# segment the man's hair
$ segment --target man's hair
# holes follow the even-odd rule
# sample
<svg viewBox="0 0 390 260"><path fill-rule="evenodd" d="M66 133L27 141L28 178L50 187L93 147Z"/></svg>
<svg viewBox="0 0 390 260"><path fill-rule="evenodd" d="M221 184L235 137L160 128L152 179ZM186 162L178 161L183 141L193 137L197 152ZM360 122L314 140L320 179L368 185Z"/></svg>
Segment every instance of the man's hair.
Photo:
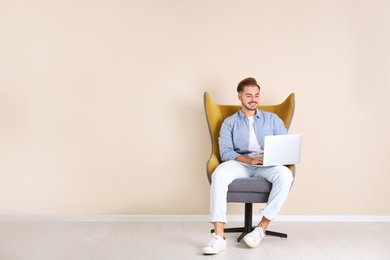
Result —
<svg viewBox="0 0 390 260"><path fill-rule="evenodd" d="M243 91L244 87L249 86L257 86L259 89L260 91L260 86L258 85L256 80L254 78L250 77L244 79L240 82L239 83L237 87L237 92L239 93Z"/></svg>

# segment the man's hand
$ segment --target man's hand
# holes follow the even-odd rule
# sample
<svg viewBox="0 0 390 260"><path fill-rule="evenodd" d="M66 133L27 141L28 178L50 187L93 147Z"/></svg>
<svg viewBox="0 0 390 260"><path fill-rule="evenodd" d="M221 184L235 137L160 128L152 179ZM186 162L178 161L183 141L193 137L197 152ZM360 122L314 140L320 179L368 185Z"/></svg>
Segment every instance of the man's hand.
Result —
<svg viewBox="0 0 390 260"><path fill-rule="evenodd" d="M252 158L248 157L251 159L250 162L251 165L262 165L263 163L263 156L259 156L261 157Z"/></svg>
<svg viewBox="0 0 390 260"><path fill-rule="evenodd" d="M243 156L239 156L234 160L241 162L252 165L262 165L263 163L263 156L257 157L251 158L253 157Z"/></svg>

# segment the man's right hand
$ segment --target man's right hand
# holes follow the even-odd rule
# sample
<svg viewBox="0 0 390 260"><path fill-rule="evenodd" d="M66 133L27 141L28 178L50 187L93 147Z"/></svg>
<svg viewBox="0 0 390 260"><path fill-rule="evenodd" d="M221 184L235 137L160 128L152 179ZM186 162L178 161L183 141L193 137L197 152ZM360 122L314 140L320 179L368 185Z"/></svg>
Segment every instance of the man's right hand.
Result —
<svg viewBox="0 0 390 260"><path fill-rule="evenodd" d="M254 165L262 165L263 163L263 157L265 156L259 156L261 157L252 158L248 157L251 159L251 163L249 164Z"/></svg>
<svg viewBox="0 0 390 260"><path fill-rule="evenodd" d="M239 156L234 160L241 162L252 165L262 165L263 163L263 156L257 157L251 158L253 157L243 156Z"/></svg>

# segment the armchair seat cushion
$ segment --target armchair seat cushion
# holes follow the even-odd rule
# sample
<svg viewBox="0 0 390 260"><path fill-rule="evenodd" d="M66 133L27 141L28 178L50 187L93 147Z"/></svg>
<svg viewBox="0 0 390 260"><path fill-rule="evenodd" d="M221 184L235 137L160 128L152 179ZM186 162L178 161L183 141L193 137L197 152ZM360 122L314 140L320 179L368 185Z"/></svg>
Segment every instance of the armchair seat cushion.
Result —
<svg viewBox="0 0 390 260"><path fill-rule="evenodd" d="M261 178L240 178L242 179L237 179L232 182L228 187L227 202L248 203L266 203L268 200L269 194L273 185L265 179Z"/></svg>
<svg viewBox="0 0 390 260"><path fill-rule="evenodd" d="M265 179L261 178L241 178L233 181L228 187L228 191L231 192L244 192L253 193L251 192L258 193L267 193L271 192L272 184Z"/></svg>

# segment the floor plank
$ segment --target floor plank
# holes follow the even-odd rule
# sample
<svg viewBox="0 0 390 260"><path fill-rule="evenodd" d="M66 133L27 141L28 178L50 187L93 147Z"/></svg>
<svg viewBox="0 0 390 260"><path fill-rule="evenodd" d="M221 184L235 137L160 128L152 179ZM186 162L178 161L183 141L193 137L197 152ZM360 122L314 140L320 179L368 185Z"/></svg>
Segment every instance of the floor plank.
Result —
<svg viewBox="0 0 390 260"><path fill-rule="evenodd" d="M82 237L87 235L88 231L93 227L93 223L81 223L83 222L73 223L68 222L64 223L42 223L42 226L40 230L35 233L38 235L46 230L50 230L50 232L47 232L46 239L41 241L36 245L32 244L34 243L29 244L38 249L34 252L30 252L27 254L31 257L36 255L35 259L43 260L60 259L64 257L67 252L77 245L77 243ZM30 258L23 258L26 259L32 259Z"/></svg>
<svg viewBox="0 0 390 260"><path fill-rule="evenodd" d="M114 260L118 260L122 259L128 248L131 248L132 246L131 240L134 238L134 234L138 227L139 223L137 222L119 222L115 227L113 231L94 257L93 259L98 260L108 260L106 259Z"/></svg>
<svg viewBox="0 0 390 260"><path fill-rule="evenodd" d="M364 255L366 258L363 259L390 259L390 230L388 227L387 223L353 223L345 222L336 224L340 229L340 234L338 239L349 239L349 241L345 242L345 246L352 248L351 250L359 251L359 255Z"/></svg>
<svg viewBox="0 0 390 260"><path fill-rule="evenodd" d="M88 232L83 236L79 240L74 247L73 247L67 252L63 258L67 260L78 259L93 259L93 258L108 238L115 227L116 223L108 222L103 222L101 223L94 223Z"/></svg>
<svg viewBox="0 0 390 260"><path fill-rule="evenodd" d="M202 249L207 243L210 240L211 236L208 229L212 227L209 223L197 222L183 222L182 235L183 240L182 241L182 254L181 259L196 260L205 258L202 254Z"/></svg>
<svg viewBox="0 0 390 260"><path fill-rule="evenodd" d="M124 255L122 259L137 259L141 260L145 259L152 259L155 252L156 245L158 241L157 240L159 231L162 224L161 222L139 222L138 226L131 238L129 247L126 250Z"/></svg>
<svg viewBox="0 0 390 260"><path fill-rule="evenodd" d="M270 228L274 229L275 231L280 232L287 233L288 237L285 241L296 253L301 259L306 260L310 260L314 259L319 260L329 260L330 258L317 246L295 227L291 223L285 222L273 222Z"/></svg>
<svg viewBox="0 0 390 260"><path fill-rule="evenodd" d="M335 240L334 241L334 236L329 235L323 231L318 227L319 223L315 223L296 222L298 223L293 223L294 227L300 231L305 237L313 243L319 248L331 259L341 259L345 260L352 259L359 259L359 257L351 251L343 246ZM327 230L330 232L333 230Z"/></svg>

